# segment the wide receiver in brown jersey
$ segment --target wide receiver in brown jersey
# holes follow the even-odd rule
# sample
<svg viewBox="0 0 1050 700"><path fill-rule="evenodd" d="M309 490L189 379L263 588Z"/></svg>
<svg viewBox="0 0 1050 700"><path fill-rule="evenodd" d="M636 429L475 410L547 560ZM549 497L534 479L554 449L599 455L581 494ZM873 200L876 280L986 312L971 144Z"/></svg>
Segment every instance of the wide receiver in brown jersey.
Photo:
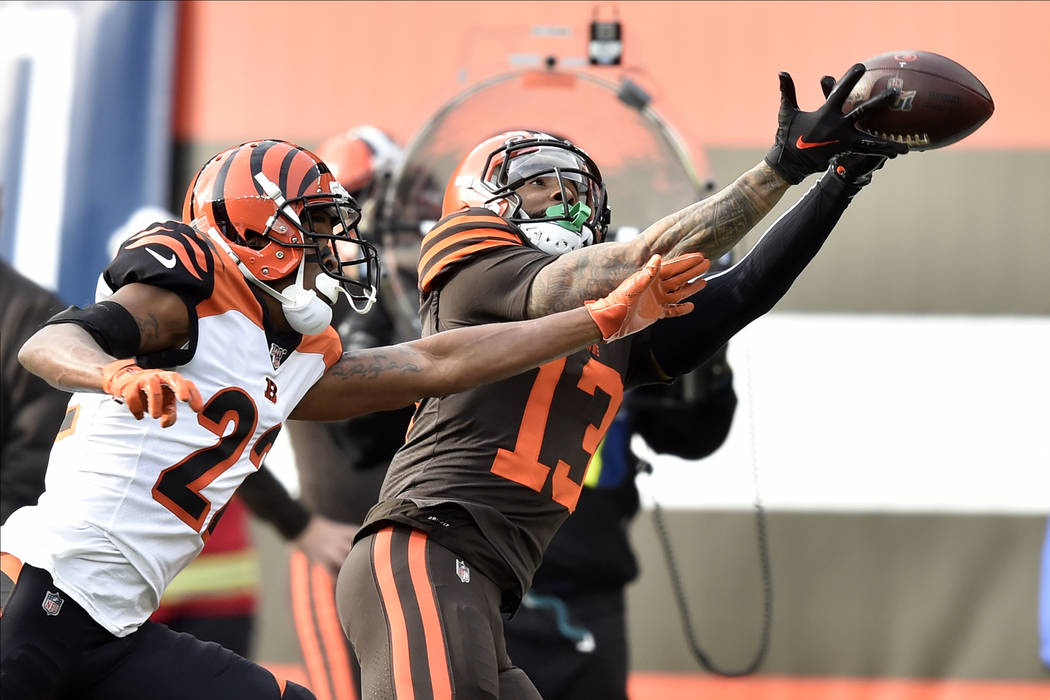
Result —
<svg viewBox="0 0 1050 700"><path fill-rule="evenodd" d="M528 677L507 658L501 614L515 611L553 534L576 505L588 464L619 408L625 388L669 380L694 369L725 344L734 333L772 307L817 252L849 202L883 162L907 148L873 138L854 126L867 110L883 108L893 93L886 91L846 115L841 105L865 69L858 64L832 89L824 106L814 112L799 112L790 76L781 73L781 106L775 143L764 160L719 193L659 220L630 242L603 242L611 216L598 166L576 145L540 132L512 131L485 140L466 156L446 186L442 220L424 237L418 266L423 335L490 322L540 318L607 293L618 279L650 255L701 252L712 260L730 250L778 201L791 184L828 169L818 183L770 229L743 261L708 280L707 289L692 300L701 312L659 323L625 341L593 347L491 385L419 402L405 443L391 463L379 500L360 531L336 586L339 612L362 666L363 696L371 698L539 698Z"/></svg>
<svg viewBox="0 0 1050 700"><path fill-rule="evenodd" d="M4 523L0 561L7 600L0 600L0 692L6 698L310 698L309 692L224 649L147 621L171 579L197 555L240 483L259 466L287 419L329 420L408 405L422 397L445 395L515 374L568 353L642 329L660 317L689 313L692 303L677 303L703 287L704 256L687 255L663 264L656 255L611 294L578 309L532 321L458 330L398 345L343 353L331 320L331 307L342 294L362 312L376 299L377 251L355 233L360 209L316 155L285 141L259 140L226 150L204 165L190 190L182 221L158 223L127 239L100 279L96 305L62 311L23 345L18 356L24 366L58 388L75 392L50 457L45 490L37 505L21 507Z"/></svg>

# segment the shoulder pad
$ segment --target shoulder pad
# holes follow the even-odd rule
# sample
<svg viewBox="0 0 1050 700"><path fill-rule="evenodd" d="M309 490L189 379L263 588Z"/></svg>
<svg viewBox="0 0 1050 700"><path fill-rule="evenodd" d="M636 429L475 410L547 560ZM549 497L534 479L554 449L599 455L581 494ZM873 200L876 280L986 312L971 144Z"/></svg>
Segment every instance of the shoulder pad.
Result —
<svg viewBox="0 0 1050 700"><path fill-rule="evenodd" d="M451 214L439 221L423 239L418 266L419 289L429 291L435 278L452 266L496 248L525 245L525 240L518 227L487 209L473 208Z"/></svg>
<svg viewBox="0 0 1050 700"><path fill-rule="evenodd" d="M215 259L214 251L204 237L189 225L175 221L155 223L125 240L120 246L115 257L102 275L109 288L115 290L129 283L144 283L172 290L185 297L206 298L211 292Z"/></svg>

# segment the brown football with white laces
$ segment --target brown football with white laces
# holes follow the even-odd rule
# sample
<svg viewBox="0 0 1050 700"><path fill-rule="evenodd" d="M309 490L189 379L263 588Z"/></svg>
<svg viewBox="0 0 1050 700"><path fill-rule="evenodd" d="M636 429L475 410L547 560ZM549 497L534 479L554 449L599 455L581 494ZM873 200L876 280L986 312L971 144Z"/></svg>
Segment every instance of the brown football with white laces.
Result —
<svg viewBox="0 0 1050 700"><path fill-rule="evenodd" d="M927 150L944 147L970 135L990 117L994 110L994 103L987 89L976 76L955 61L934 53L917 50L890 51L863 61L866 70L846 101L843 109L846 113L856 105L888 88L896 88L900 92L887 108L882 108L859 120L858 127L880 138L906 144L913 150Z"/></svg>

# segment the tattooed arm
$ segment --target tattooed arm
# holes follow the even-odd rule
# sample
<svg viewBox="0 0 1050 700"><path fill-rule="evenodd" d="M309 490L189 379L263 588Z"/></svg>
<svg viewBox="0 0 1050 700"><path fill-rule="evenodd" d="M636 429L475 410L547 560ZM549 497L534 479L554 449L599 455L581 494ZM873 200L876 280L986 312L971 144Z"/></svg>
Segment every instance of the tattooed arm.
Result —
<svg viewBox="0 0 1050 700"><path fill-rule="evenodd" d="M601 334L585 308L579 308L540 319L454 329L398 345L345 352L342 357L305 396L289 417L299 420L338 420L378 410L388 410L409 405L422 397L446 395L511 376L601 340Z"/></svg>
<svg viewBox="0 0 1050 700"><path fill-rule="evenodd" d="M778 202L790 185L763 161L716 194L660 219L631 241L591 246L562 255L538 273L531 287L528 304L528 317L533 318L579 306L583 301L602 297L653 254L671 256L689 252L700 252L710 259L719 257L733 248Z"/></svg>
<svg viewBox="0 0 1050 700"><path fill-rule="evenodd" d="M778 202L790 185L763 161L718 193L666 217L647 228L641 236L651 250L672 255L690 252L700 252L710 259L715 259L730 251Z"/></svg>
<svg viewBox="0 0 1050 700"><path fill-rule="evenodd" d="M398 345L347 352L306 395L289 417L308 420L336 420L374 411L404 407L423 397L447 395L510 377L603 340L607 343L646 328L659 319L687 315L693 304L681 302L701 289L706 282L698 278L709 266L703 255L680 256L662 265L659 256L655 256L605 297L579 308L532 320L489 324L451 329Z"/></svg>

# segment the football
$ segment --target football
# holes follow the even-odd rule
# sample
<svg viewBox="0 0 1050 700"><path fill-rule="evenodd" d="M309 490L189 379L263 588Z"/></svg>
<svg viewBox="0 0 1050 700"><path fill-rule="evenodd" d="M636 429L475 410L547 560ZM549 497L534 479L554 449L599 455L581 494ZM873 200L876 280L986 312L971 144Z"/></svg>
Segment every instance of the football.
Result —
<svg viewBox="0 0 1050 700"><path fill-rule="evenodd" d="M888 109L880 109L858 121L857 126L863 130L881 138L907 144L911 149L920 151L940 148L956 142L971 134L990 117L994 109L994 103L987 89L976 76L955 61L934 53L916 50L902 50L884 53L863 61L866 70L844 104L843 111L848 112L856 105L890 87L900 91Z"/></svg>

